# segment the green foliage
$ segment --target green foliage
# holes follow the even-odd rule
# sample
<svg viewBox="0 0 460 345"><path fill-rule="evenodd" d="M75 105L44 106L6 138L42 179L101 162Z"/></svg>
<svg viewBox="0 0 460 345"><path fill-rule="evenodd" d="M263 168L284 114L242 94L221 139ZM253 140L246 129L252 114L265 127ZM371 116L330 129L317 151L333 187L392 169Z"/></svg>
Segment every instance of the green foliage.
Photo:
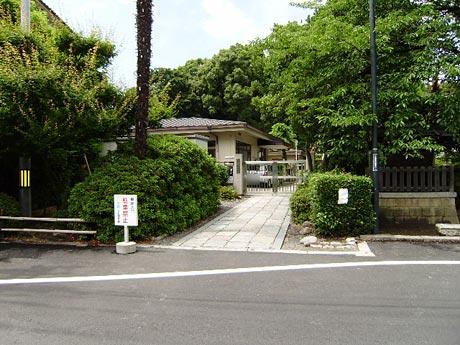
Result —
<svg viewBox="0 0 460 345"><path fill-rule="evenodd" d="M259 115L255 107L252 103L253 98L261 95L263 91L262 85L264 76L262 68L263 52L261 46L256 43L245 45L237 44L227 49L223 49L211 59L202 59L192 60L177 69L157 69L153 71L152 82L153 87L160 90L166 89L171 99L177 99L177 111L179 117L203 117L246 121L253 125L261 126Z"/></svg>
<svg viewBox="0 0 460 345"><path fill-rule="evenodd" d="M356 176L349 174L317 173L310 176L308 183L308 189L310 208L307 218L314 224L317 232L320 235L335 237L364 234L371 231L375 221L375 217L372 204L372 195L373 191L372 182L369 177ZM338 190L341 188L348 188L348 204L338 204Z"/></svg>
<svg viewBox="0 0 460 345"><path fill-rule="evenodd" d="M231 186L220 186L219 190L220 200L234 200L239 198L239 196L236 190Z"/></svg>
<svg viewBox="0 0 460 345"><path fill-rule="evenodd" d="M275 26L272 34L264 40L267 57L264 64L265 73L271 76L267 88L268 92L258 99L253 99L264 121L289 123L298 135L299 141L327 155L330 168L339 167L351 171L362 171L367 164L367 153L370 147L370 129L374 120L370 105L370 68L368 2L364 0L330 0L316 7L316 13L303 24L291 23L284 26ZM384 155L399 154L407 156L418 156L424 149L432 152L447 151L458 152L460 139L459 102L460 49L458 12L452 0L427 1L391 0L377 2L377 42L379 58L379 108L380 140ZM308 8L311 2L301 2Z"/></svg>
<svg viewBox="0 0 460 345"><path fill-rule="evenodd" d="M113 226L113 194L137 194L138 201L139 226L131 229L132 239L140 239L163 234L171 234L184 229L215 212L219 204L219 180L217 162L198 146L181 137L173 136L152 136L148 142L149 148L146 159L142 160L124 153L116 153L105 166L97 170L83 182L76 185L71 192L69 200L69 214L96 223L98 228L97 238L104 242L112 242L122 239L122 228Z"/></svg>
<svg viewBox="0 0 460 345"><path fill-rule="evenodd" d="M0 193L0 216L19 216L21 213L20 206L17 200L8 195L4 193Z"/></svg>
<svg viewBox="0 0 460 345"><path fill-rule="evenodd" d="M277 123L272 126L270 133L270 134L277 138L281 139L285 142L290 144L294 144L296 139L296 136L292 128L284 123Z"/></svg>
<svg viewBox="0 0 460 345"><path fill-rule="evenodd" d="M169 83L165 89L158 90L157 88L152 88L152 90L149 102L149 127L152 128L159 127L161 119L170 118L177 116L177 109L179 98L177 95L175 99L171 100L169 94L168 95Z"/></svg>
<svg viewBox="0 0 460 345"><path fill-rule="evenodd" d="M303 183L305 184L300 185L297 189L292 195L290 199L290 203L291 215L292 219L295 224L301 224L309 219L309 214L311 205L310 200L310 195L308 192L308 183Z"/></svg>
<svg viewBox="0 0 460 345"><path fill-rule="evenodd" d="M33 166L34 202L35 207L60 204L66 199L66 193L72 184L82 178L83 154L91 161L97 156L98 145L103 139L115 137L121 125L127 127L124 117L127 105L121 91L110 83L105 71L115 52L113 44L100 38L95 34L85 37L74 32L59 23L50 23L46 14L33 6L31 22L32 28L30 35L25 35L18 26L19 0L0 0L0 138L0 163L7 171L1 172L7 176L14 176L14 181L7 180L0 185L0 189L12 193L16 192L9 186L17 186L16 178L9 170L18 168L10 162L17 162L19 155L32 157Z"/></svg>
<svg viewBox="0 0 460 345"><path fill-rule="evenodd" d="M222 164L218 164L217 168L218 172L219 180L221 186L225 186L228 184L229 174L229 168Z"/></svg>

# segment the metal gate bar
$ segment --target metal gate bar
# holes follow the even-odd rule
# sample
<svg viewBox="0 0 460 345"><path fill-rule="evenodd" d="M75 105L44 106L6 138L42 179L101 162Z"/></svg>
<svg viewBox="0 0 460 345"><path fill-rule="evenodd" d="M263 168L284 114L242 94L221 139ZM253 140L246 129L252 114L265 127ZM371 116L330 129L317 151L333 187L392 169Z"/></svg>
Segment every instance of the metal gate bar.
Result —
<svg viewBox="0 0 460 345"><path fill-rule="evenodd" d="M306 162L292 160L290 161L246 161L246 173L245 178L248 193L291 193L295 191L299 183L301 183L306 173Z"/></svg>

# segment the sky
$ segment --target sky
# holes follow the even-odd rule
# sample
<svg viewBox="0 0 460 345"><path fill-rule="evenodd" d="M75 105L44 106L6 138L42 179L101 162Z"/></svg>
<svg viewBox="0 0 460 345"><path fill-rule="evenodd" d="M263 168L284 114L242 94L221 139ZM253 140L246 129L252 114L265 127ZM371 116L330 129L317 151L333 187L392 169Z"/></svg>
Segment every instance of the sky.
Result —
<svg viewBox="0 0 460 345"><path fill-rule="evenodd" d="M285 24L291 21L303 21L307 15L306 10L290 6L290 0L153 0L154 5L153 14L154 19L152 31L152 67L178 67L191 59L212 57L221 49L227 48L236 43L246 43L258 37L263 38L270 33L274 23ZM135 0L42 0L50 7L75 31L87 34L96 29L106 38L115 43L117 48L117 56L109 70L109 74L113 82L124 87L131 87L135 85L136 56Z"/></svg>

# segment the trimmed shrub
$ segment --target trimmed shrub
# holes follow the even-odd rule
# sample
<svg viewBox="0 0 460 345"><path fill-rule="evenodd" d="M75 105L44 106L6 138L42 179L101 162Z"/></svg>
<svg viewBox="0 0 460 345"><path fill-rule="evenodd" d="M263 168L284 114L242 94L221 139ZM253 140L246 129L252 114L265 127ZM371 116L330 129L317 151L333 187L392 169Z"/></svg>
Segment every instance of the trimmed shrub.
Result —
<svg viewBox="0 0 460 345"><path fill-rule="evenodd" d="M239 196L236 190L231 186L221 186L219 191L220 195L220 200L234 200L239 198Z"/></svg>
<svg viewBox="0 0 460 345"><path fill-rule="evenodd" d="M297 189L293 194L290 199L291 216L294 223L301 224L309 219L310 206L310 202L308 190L308 183L303 183L305 184L300 185Z"/></svg>
<svg viewBox="0 0 460 345"><path fill-rule="evenodd" d="M361 176L355 176L348 174L322 173L310 175L308 186L309 200L311 204L309 214L309 219L314 223L317 234L327 236L336 237L362 234L370 231L373 227L375 220L375 216L372 204L373 186L370 178ZM348 188L348 204L338 204L338 190L341 188Z"/></svg>
<svg viewBox="0 0 460 345"><path fill-rule="evenodd" d="M228 184L229 174L229 168L222 164L218 164L217 167L218 171L219 181L221 186L225 186Z"/></svg>
<svg viewBox="0 0 460 345"><path fill-rule="evenodd" d="M131 228L130 232L132 239L138 239L165 234L171 234L184 229L215 212L219 204L219 181L216 161L198 146L183 138L170 136L154 136L148 139L149 148L146 159L140 160L135 157L121 153L112 154L109 162L97 170L83 182L75 186L70 195L69 202L69 215L80 217L97 225L97 239L104 242L109 242L122 240L123 228L114 226L113 194L136 194L138 198L138 206L139 226Z"/></svg>
<svg viewBox="0 0 460 345"><path fill-rule="evenodd" d="M20 216L21 212L20 206L17 200L10 196L4 193L0 193L0 216Z"/></svg>

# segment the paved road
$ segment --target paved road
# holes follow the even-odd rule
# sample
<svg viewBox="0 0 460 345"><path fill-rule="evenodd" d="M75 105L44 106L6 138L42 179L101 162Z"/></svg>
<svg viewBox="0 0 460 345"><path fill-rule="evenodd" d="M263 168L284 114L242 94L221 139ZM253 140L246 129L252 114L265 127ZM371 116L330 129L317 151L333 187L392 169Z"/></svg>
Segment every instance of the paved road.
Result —
<svg viewBox="0 0 460 345"><path fill-rule="evenodd" d="M289 199L290 195L280 195L265 194L259 195L251 196L220 216L206 224L189 235L174 243L174 246L183 247L215 249L248 250L267 250L280 249L282 245L290 221L289 206Z"/></svg>
<svg viewBox="0 0 460 345"><path fill-rule="evenodd" d="M184 277L140 280L0 286L0 338L4 344L217 344L424 344L458 344L460 337L460 265L432 266L398 266L333 268ZM66 276L181 271L226 268L349 262L393 260L460 260L460 245L418 245L391 243L370 245L377 257L366 258L248 253L213 252L171 250L156 250L123 257L112 254L109 250L65 249L11 246L0 245L0 280L21 277Z"/></svg>

